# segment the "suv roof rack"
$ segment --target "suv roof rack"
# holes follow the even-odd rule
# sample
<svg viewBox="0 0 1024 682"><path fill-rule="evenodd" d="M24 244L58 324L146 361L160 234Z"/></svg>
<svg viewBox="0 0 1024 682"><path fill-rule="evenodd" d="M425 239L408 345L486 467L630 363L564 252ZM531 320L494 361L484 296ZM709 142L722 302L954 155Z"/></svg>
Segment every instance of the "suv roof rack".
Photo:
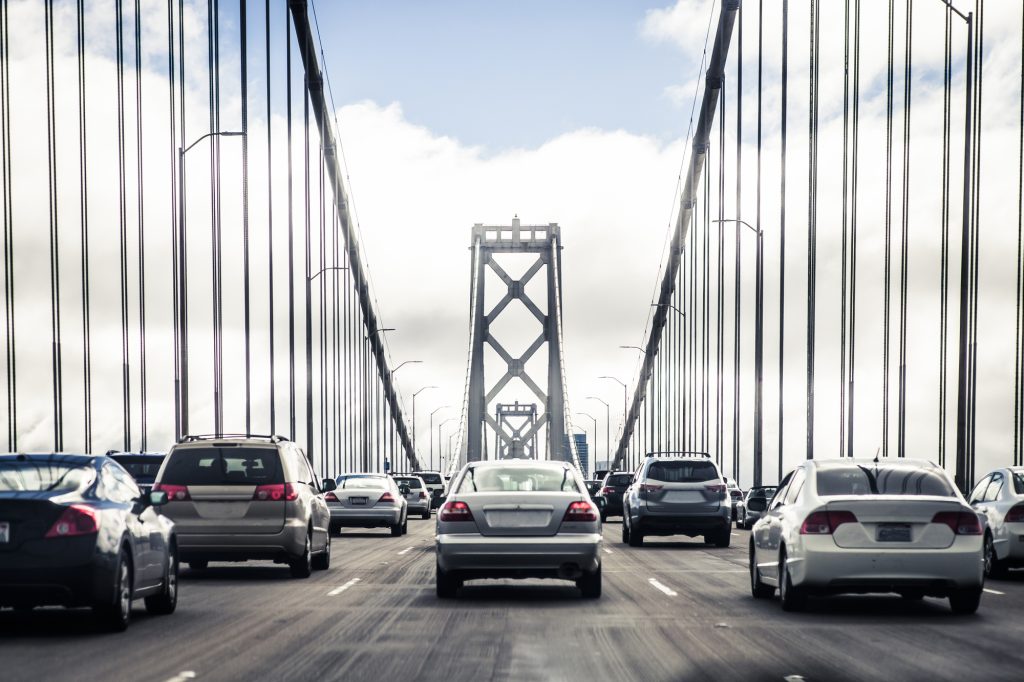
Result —
<svg viewBox="0 0 1024 682"><path fill-rule="evenodd" d="M662 451L648 452L644 457L673 456L700 456L710 458L710 454L705 451L694 451L685 450L681 451Z"/></svg>
<svg viewBox="0 0 1024 682"><path fill-rule="evenodd" d="M176 442L180 443L195 442L210 440L214 440L235 439L242 438L264 440L274 443L285 442L290 442L289 438L283 436L277 435L247 434L186 434Z"/></svg>

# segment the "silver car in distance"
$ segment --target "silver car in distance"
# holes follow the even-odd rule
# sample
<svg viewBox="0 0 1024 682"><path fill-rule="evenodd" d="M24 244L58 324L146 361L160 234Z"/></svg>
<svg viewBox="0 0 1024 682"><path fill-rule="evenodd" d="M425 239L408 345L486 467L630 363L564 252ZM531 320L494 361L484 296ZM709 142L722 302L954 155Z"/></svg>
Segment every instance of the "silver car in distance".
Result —
<svg viewBox="0 0 1024 682"><path fill-rule="evenodd" d="M337 534L344 527L371 528L385 527L390 529L392 536L403 536L407 531L408 502L405 498L408 488L397 483L389 475L355 473L339 475L336 480L338 488L324 496L330 515L330 533Z"/></svg>
<svg viewBox="0 0 1024 682"><path fill-rule="evenodd" d="M436 531L436 591L439 598L453 598L465 580L485 578L555 578L575 581L585 598L598 598L601 594L601 527L598 510L589 497L579 472L567 462L520 460L501 460L467 464L454 479L447 499L438 512Z"/></svg>
<svg viewBox="0 0 1024 682"><path fill-rule="evenodd" d="M985 476L975 487L968 498L970 503L978 512L986 517L988 528L984 538L985 544L985 562L986 576L997 578L1006 578L1009 568L1024 567L1024 467L1011 467L996 470Z"/></svg>
<svg viewBox="0 0 1024 682"><path fill-rule="evenodd" d="M978 608L983 588L983 540L985 528L977 513L968 505L943 469L929 462L909 460L860 461L841 459L837 460L810 460L800 465L784 479L764 515L752 528L749 555L751 590L754 598L769 598L778 587L784 611L801 610L808 596L844 593L897 593L909 600L928 596L948 598L954 613L974 613Z"/></svg>

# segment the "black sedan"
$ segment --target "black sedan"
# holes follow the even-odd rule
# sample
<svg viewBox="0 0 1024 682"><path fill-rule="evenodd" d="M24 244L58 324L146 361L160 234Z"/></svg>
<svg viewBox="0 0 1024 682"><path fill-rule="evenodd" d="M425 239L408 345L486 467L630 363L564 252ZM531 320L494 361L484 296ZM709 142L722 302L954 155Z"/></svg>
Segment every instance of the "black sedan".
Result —
<svg viewBox="0 0 1024 682"><path fill-rule="evenodd" d="M149 613L170 614L176 609L178 564L173 523L154 509L166 502L166 492L142 493L130 475L112 459L102 456L51 454L0 455L0 606L26 610L38 606L91 607L102 625L113 630L124 630L130 620L132 601L143 597Z"/></svg>
<svg viewBox="0 0 1024 682"><path fill-rule="evenodd" d="M605 477L598 495L599 503L602 515L602 521L606 521L608 516L623 516L623 494L632 481L632 474L628 472L610 472Z"/></svg>

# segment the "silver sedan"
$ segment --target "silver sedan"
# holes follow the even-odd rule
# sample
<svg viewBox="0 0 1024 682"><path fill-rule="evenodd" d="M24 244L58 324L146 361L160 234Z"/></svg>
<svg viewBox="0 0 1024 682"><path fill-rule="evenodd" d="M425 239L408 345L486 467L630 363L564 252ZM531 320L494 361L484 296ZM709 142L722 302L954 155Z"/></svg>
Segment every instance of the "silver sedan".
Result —
<svg viewBox="0 0 1024 682"><path fill-rule="evenodd" d="M988 474L977 484L969 497L969 503L988 520L988 531L985 536L985 561L986 575L995 578L1005 578L1009 568L1024 566L1024 467L1011 467L996 470Z"/></svg>
<svg viewBox="0 0 1024 682"><path fill-rule="evenodd" d="M877 461L833 460L808 460L783 480L766 513L753 527L750 545L750 586L754 598L770 597L778 587L783 610L800 610L808 595L847 593L897 593L910 600L929 596L948 598L955 613L973 613L979 606L983 584L983 551L984 523L964 499L943 469L931 463L904 459Z"/></svg>
<svg viewBox="0 0 1024 682"><path fill-rule="evenodd" d="M330 529L332 533L339 532L342 527L353 527L364 528L385 527L390 528L392 537L406 534L408 507L405 495L408 491L408 487L398 485L390 476L377 474L344 474L337 477L337 488L325 496L330 515Z"/></svg>
<svg viewBox="0 0 1024 682"><path fill-rule="evenodd" d="M436 591L440 598L454 597L465 580L484 578L555 578L574 581L586 598L596 598L601 596L601 528L598 510L591 501L579 472L568 463L530 460L502 460L467 464L456 477L447 500L438 513L436 537Z"/></svg>

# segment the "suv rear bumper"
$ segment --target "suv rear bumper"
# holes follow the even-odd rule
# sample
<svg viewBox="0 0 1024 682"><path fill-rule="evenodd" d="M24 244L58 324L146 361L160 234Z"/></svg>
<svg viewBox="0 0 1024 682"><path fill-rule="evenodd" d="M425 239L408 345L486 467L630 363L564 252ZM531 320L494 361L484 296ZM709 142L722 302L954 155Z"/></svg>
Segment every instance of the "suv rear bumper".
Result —
<svg viewBox="0 0 1024 682"><path fill-rule="evenodd" d="M641 513L631 524L633 530L645 535L668 535L681 534L693 537L728 528L731 524L731 508L723 507L720 511L713 514L687 515L668 515Z"/></svg>
<svg viewBox="0 0 1024 682"><path fill-rule="evenodd" d="M177 533L177 541L179 554L181 561L204 560L226 561L264 560L286 560L300 555L304 552L308 526L302 521L297 519L288 521L278 533L268 534L199 534Z"/></svg>

